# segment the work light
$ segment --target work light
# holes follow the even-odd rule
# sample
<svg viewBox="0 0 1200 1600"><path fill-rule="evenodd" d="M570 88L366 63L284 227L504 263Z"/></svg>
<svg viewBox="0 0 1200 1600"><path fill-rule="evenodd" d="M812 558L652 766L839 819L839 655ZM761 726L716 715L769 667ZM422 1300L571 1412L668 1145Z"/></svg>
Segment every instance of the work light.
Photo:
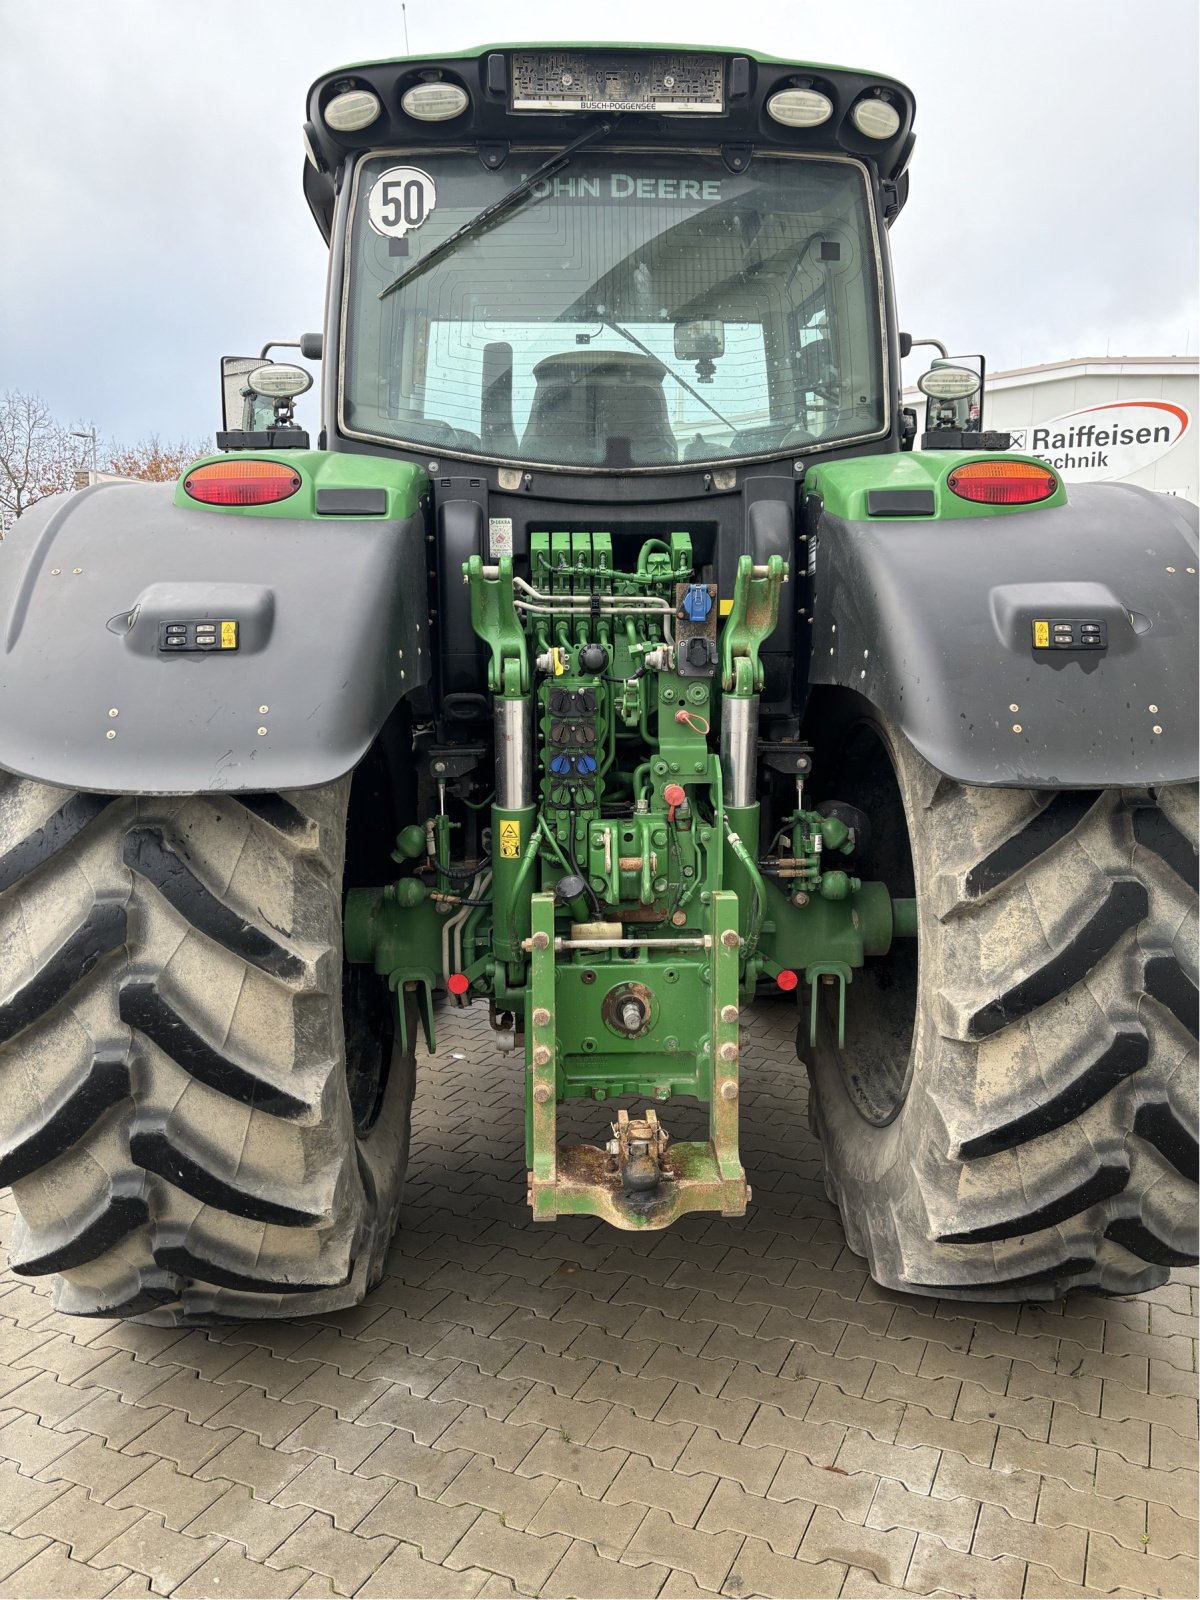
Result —
<svg viewBox="0 0 1200 1600"><path fill-rule="evenodd" d="M809 88L792 88L782 90L774 94L768 99L766 108L769 115L780 124L795 128L809 128L819 126L828 120L832 113L832 103L826 95L817 90Z"/></svg>
<svg viewBox="0 0 1200 1600"><path fill-rule="evenodd" d="M900 125L900 116L895 106L885 99L875 96L869 96L858 101L851 112L852 120L860 132L873 139L889 139L896 133Z"/></svg>
<svg viewBox="0 0 1200 1600"><path fill-rule="evenodd" d="M401 106L406 114L418 120L436 122L449 120L462 114L469 104L469 96L461 86L443 82L422 82L408 89L401 98Z"/></svg>
<svg viewBox="0 0 1200 1600"><path fill-rule="evenodd" d="M338 132L353 132L367 127L377 119L382 109L380 99L368 89L350 89L336 96L325 108L323 115L328 126Z"/></svg>

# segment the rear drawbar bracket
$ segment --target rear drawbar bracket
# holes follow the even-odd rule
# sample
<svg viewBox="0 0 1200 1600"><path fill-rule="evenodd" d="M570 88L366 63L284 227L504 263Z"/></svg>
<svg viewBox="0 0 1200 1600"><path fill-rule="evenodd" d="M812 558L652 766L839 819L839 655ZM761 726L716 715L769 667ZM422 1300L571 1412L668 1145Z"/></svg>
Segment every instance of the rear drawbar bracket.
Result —
<svg viewBox="0 0 1200 1600"><path fill-rule="evenodd" d="M628 1188L622 1171L619 1139L611 1145L557 1144L558 1054L555 956L565 942L554 938L554 896L537 892L531 899L530 971L527 1010L526 1118L528 1203L537 1222L574 1214L595 1215L622 1229L660 1229L688 1212L709 1211L729 1216L744 1215L750 1195L738 1148L740 1086L739 989L743 942L738 931L738 896L729 890L712 895L711 933L703 943L708 951L709 997L703 1045L706 1065L700 1083L709 1105L709 1137L706 1141L659 1142L659 1182L647 1187Z"/></svg>

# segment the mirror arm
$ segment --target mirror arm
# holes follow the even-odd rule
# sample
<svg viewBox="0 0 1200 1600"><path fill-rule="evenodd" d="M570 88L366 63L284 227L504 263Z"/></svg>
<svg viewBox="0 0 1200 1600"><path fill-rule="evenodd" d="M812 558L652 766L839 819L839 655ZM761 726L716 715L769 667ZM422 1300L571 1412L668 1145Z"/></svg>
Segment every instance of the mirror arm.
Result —
<svg viewBox="0 0 1200 1600"><path fill-rule="evenodd" d="M264 359L272 348L289 348L302 349L301 340L271 340L264 344L259 355Z"/></svg>

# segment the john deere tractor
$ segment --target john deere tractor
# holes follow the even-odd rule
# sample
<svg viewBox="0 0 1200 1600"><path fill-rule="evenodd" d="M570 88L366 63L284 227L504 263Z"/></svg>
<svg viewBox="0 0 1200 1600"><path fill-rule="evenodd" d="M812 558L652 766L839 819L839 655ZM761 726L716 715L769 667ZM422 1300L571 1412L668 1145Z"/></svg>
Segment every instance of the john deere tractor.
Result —
<svg viewBox="0 0 1200 1600"><path fill-rule="evenodd" d="M927 418L904 406L888 235L908 196L915 100L891 77L708 48L510 46L352 66L319 78L306 104L304 194L331 255L324 329L295 342L322 374L316 447L294 418L308 370L259 355L225 360L225 428L175 486L100 484L37 506L0 549L0 1172L19 1208L12 1267L53 1278L63 1311L167 1319L298 1314L354 1303L378 1279L401 1206L418 1044L459 1007L487 1007L496 1046L524 1084L527 1202L539 1223L582 1213L621 1229L661 1229L689 1211L741 1217L750 1203L754 1153L739 1148L743 1021L757 994L791 1004L830 1196L877 1282L924 1295L1000 1300L1147 1289L1196 1256L1196 508L1130 486L1074 486L985 427L979 365L940 355L926 376ZM677 1096L707 1106L707 1138L672 1137ZM559 1106L586 1101L592 1140L560 1138Z"/></svg>

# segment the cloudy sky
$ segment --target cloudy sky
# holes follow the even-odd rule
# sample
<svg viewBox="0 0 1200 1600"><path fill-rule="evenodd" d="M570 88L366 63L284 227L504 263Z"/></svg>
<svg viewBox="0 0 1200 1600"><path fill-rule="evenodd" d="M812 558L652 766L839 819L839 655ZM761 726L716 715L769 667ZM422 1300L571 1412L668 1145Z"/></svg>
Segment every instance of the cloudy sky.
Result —
<svg viewBox="0 0 1200 1600"><path fill-rule="evenodd" d="M0 134L5 152L0 239L0 387L41 392L67 423L93 422L109 438L201 436L219 425L218 358L320 326L326 255L301 194L301 124L307 86L323 70L348 62L405 53L399 0L45 0L0 0ZM993 369L1081 354L1195 354L1200 343L1197 285L1197 11L1189 0L1007 0L997 5L861 0L743 0L733 9L704 0L612 0L573 32L592 38L722 44L794 58L874 67L912 85L919 105L910 202L892 233L902 326L963 351L983 349ZM518 0L503 11L468 0L412 0L406 13L412 53L572 36L561 4Z"/></svg>

